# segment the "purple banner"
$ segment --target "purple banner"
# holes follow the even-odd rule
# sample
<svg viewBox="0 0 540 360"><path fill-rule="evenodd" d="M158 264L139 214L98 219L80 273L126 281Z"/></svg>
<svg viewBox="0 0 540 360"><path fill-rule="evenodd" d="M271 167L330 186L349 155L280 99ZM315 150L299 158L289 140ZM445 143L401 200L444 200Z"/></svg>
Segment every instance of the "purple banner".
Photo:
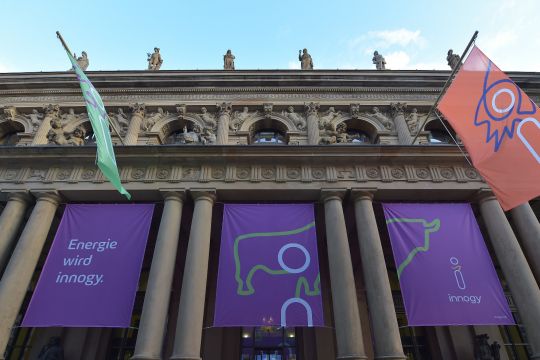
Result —
<svg viewBox="0 0 540 360"><path fill-rule="evenodd" d="M468 325L502 325L515 324L489 254L469 204L384 204L383 206L409 326Z"/></svg>
<svg viewBox="0 0 540 360"><path fill-rule="evenodd" d="M320 326L324 325L323 317L313 204L269 204L261 205L225 204L224 209L214 325L222 327L243 326Z"/></svg>
<svg viewBox="0 0 540 360"><path fill-rule="evenodd" d="M119 204L101 205L78 204L67 205L37 285L21 326L30 327L65 326L76 327L129 327L139 277L154 206L150 204Z"/></svg>

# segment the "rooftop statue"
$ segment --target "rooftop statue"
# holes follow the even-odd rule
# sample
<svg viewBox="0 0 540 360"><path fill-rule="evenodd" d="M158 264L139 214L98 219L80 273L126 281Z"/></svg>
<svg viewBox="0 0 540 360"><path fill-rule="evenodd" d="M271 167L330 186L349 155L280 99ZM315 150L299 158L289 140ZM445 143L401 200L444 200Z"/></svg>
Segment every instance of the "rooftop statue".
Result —
<svg viewBox="0 0 540 360"><path fill-rule="evenodd" d="M301 63L301 69L304 70L313 70L313 65L312 58L309 54L306 48L304 48L303 51L299 50L299 60Z"/></svg>
<svg viewBox="0 0 540 360"><path fill-rule="evenodd" d="M78 58L74 52L74 58L78 59L76 60L80 68L85 72L89 65L89 60L86 52L84 50L79 58Z"/></svg>
<svg viewBox="0 0 540 360"><path fill-rule="evenodd" d="M383 56L376 51L375 50L374 55L372 61L376 66L376 69L379 70L385 70L386 61L385 60Z"/></svg>
<svg viewBox="0 0 540 360"><path fill-rule="evenodd" d="M234 61L235 57L232 53L230 49L229 49L224 56L224 70L235 70Z"/></svg>
<svg viewBox="0 0 540 360"><path fill-rule="evenodd" d="M448 64L453 71L459 64L461 59L459 55L455 54L453 54L453 50L451 49L449 49L447 55L447 60Z"/></svg>
<svg viewBox="0 0 540 360"><path fill-rule="evenodd" d="M154 53L147 53L148 59L147 58L148 64L148 70L152 70L155 71L159 70L163 62L163 60L159 52L160 50L158 47L154 48Z"/></svg>

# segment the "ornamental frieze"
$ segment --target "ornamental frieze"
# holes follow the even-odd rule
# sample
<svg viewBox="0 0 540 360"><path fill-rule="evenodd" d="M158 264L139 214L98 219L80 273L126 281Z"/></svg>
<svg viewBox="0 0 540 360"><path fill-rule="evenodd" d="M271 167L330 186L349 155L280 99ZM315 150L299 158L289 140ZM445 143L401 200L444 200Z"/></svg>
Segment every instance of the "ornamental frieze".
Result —
<svg viewBox="0 0 540 360"><path fill-rule="evenodd" d="M482 182L481 178L473 168L461 166L421 165L384 165L328 166L324 167L307 165L298 166L290 165L253 165L248 167L241 165L214 166L210 165L191 166L130 166L120 167L121 178L123 183L195 182L275 182L334 183L338 181L364 182L369 181L392 182ZM107 181L100 170L94 167L76 167L28 168L0 168L0 183L71 183L88 182L99 183Z"/></svg>

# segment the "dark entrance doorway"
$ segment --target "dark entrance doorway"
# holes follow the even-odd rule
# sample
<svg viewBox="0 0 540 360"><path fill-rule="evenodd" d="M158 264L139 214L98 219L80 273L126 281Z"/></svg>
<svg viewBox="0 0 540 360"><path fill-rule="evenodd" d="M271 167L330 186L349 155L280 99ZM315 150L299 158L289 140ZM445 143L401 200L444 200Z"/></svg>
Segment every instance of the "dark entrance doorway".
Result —
<svg viewBox="0 0 540 360"><path fill-rule="evenodd" d="M255 353L254 360L284 360L283 352L281 348L277 348L275 349L255 349Z"/></svg>
<svg viewBox="0 0 540 360"><path fill-rule="evenodd" d="M297 354L296 344L297 345L295 328L287 328L271 326L265 326L261 327L244 327L242 333L242 349L241 360L300 360Z"/></svg>

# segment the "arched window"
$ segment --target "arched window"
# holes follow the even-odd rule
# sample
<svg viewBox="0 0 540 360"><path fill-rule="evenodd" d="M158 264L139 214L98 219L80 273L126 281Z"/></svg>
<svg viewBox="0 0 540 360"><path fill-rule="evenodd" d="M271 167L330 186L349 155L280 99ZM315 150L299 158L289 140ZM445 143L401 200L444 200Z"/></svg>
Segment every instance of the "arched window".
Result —
<svg viewBox="0 0 540 360"><path fill-rule="evenodd" d="M424 128L425 130L430 132L429 139L430 144L453 144L452 136L456 140L456 134L447 121L443 120L444 124L448 130L448 132L440 121L438 120L433 120L428 122Z"/></svg>
<svg viewBox="0 0 540 360"><path fill-rule="evenodd" d="M0 136L0 146L13 146L17 144L19 139L17 132L12 132L10 133L5 134L2 136Z"/></svg>
<svg viewBox="0 0 540 360"><path fill-rule="evenodd" d="M287 135L286 137L287 130L286 126L282 123L276 120L272 119L263 119L253 124L250 129L251 138L250 142L253 144L262 145L282 145L287 144Z"/></svg>
<svg viewBox="0 0 540 360"><path fill-rule="evenodd" d="M338 143L347 143L359 145L373 144L377 138L377 131L375 127L366 121L359 119L350 119L337 125L336 129L338 133L337 140Z"/></svg>
<svg viewBox="0 0 540 360"><path fill-rule="evenodd" d="M92 146L96 145L96 140L94 136L94 133L91 129L90 131L86 131L84 138L84 145L87 146Z"/></svg>
<svg viewBox="0 0 540 360"><path fill-rule="evenodd" d="M285 144L285 136L278 131L271 129L262 129L254 134L253 139L253 144Z"/></svg>
<svg viewBox="0 0 540 360"><path fill-rule="evenodd" d="M0 127L0 146L13 146L17 144L19 140L18 132L24 132L24 126L18 122L12 121L5 121Z"/></svg>

